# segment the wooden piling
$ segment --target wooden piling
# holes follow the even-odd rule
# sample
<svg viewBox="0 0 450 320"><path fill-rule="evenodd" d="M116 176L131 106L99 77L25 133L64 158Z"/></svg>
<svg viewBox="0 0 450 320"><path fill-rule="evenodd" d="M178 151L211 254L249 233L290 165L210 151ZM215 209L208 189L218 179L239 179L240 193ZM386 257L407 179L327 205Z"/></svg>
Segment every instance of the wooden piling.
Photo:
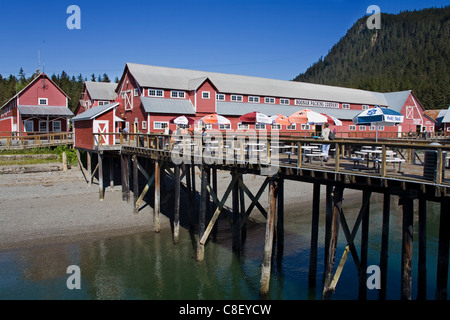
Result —
<svg viewBox="0 0 450 320"><path fill-rule="evenodd" d="M154 231L157 233L161 232L160 231L160 173L161 175L160 165L158 160L155 160L155 171L154 176L155 174L154 187L154 204L153 213Z"/></svg>
<svg viewBox="0 0 450 320"><path fill-rule="evenodd" d="M382 230L381 244L380 261L380 281L379 300L385 300L386 298L387 281L388 259L389 230L390 210L390 201L391 197L389 188L384 192L383 205Z"/></svg>
<svg viewBox="0 0 450 320"><path fill-rule="evenodd" d="M179 218L180 212L180 197L181 197L180 193L181 189L180 172L180 167L179 165L175 165L174 175L175 175L174 179L175 195L174 211L173 232L173 240L175 244L178 243L179 237L179 232L180 222Z"/></svg>
<svg viewBox="0 0 450 320"><path fill-rule="evenodd" d="M121 154L121 174L122 194L122 200L125 201L129 202L130 201L129 176L129 159L128 155L124 154Z"/></svg>
<svg viewBox="0 0 450 320"><path fill-rule="evenodd" d="M320 205L320 187L321 187L320 183L315 182L313 186L313 203L312 214L311 231L310 254L309 274L308 279L309 289L315 289L316 285L317 263L318 236L319 219Z"/></svg>
<svg viewBox="0 0 450 320"><path fill-rule="evenodd" d="M324 280L323 299L325 300L329 299L333 291L330 287L332 279L338 238L339 229L340 221L340 213L342 204L343 188L337 185L334 189L333 194L331 194L332 198L333 207L332 212L331 227L327 260L325 266L325 275Z"/></svg>
<svg viewBox="0 0 450 320"><path fill-rule="evenodd" d="M189 229L192 234L194 231L194 225L192 215L192 208L195 204L195 197L194 199L195 194L193 194L191 183L191 167L192 166L183 164L185 173L186 185L186 194L187 202L186 200L187 207L187 211L189 223Z"/></svg>
<svg viewBox="0 0 450 320"><path fill-rule="evenodd" d="M282 260L284 249L284 180L281 176L278 180L277 197L277 208L276 231L276 238L277 258L278 266L280 266Z"/></svg>
<svg viewBox="0 0 450 320"><path fill-rule="evenodd" d="M213 185L213 191L216 196L217 196L218 189L217 180L217 168L214 167L212 170L213 177L212 181ZM212 230L213 238L216 238L218 228L216 224L214 224L214 226ZM214 213L217 209L217 205L214 205L213 207L213 211Z"/></svg>
<svg viewBox="0 0 450 320"><path fill-rule="evenodd" d="M66 152L63 152L62 155L62 161L63 167L63 171L67 171L68 169L67 163L67 159Z"/></svg>
<svg viewBox="0 0 450 320"><path fill-rule="evenodd" d="M246 218L243 222L243 216L244 218L246 212L245 205L245 196L244 189L242 188L240 183L238 183L239 187L239 199L240 211L239 216L240 230L241 228L240 234L241 232L240 241L240 245L242 245L245 243L247 234L247 220ZM243 185L243 175L239 173L239 180Z"/></svg>
<svg viewBox="0 0 450 320"><path fill-rule="evenodd" d="M137 214L139 213L139 209L137 205L136 206L139 196L139 190L138 171L138 160L136 155L132 155L132 166L133 170L132 171L133 187L134 213Z"/></svg>
<svg viewBox="0 0 450 320"><path fill-rule="evenodd" d="M326 187L326 202L325 219L325 223L324 256L324 264L326 267L328 260L329 253L331 234L332 221L333 211L333 200L332 196L333 192L333 187L331 184L327 184ZM324 268L324 279L326 270Z"/></svg>
<svg viewBox="0 0 450 320"><path fill-rule="evenodd" d="M263 296L267 295L269 288L271 268L271 262L273 245L274 229L274 225L277 203L277 190L278 184L276 180L272 178L269 183L269 204L270 210L266 222L265 242L264 249L264 255L261 272L260 291L260 295Z"/></svg>
<svg viewBox="0 0 450 320"><path fill-rule="evenodd" d="M88 185L91 186L92 184L92 155L90 151L88 151L86 152L87 156L87 171Z"/></svg>
<svg viewBox="0 0 450 320"><path fill-rule="evenodd" d="M418 267L418 287L417 300L426 300L427 281L426 254L426 225L427 213L426 215L427 208L427 204L426 200L422 193L419 198L419 238Z"/></svg>
<svg viewBox="0 0 450 320"><path fill-rule="evenodd" d="M201 243L201 240L205 231L206 205L207 207L207 172L205 166L201 164L200 168L201 172L201 187L199 215L198 235L197 250L197 261L204 261L204 244Z"/></svg>
<svg viewBox="0 0 450 320"><path fill-rule="evenodd" d="M371 190L370 192L366 188L363 192L363 201L367 201L365 206L362 220L361 231L361 242L359 274L359 289L358 300L366 300L367 296L367 286L366 282L367 276L366 269L367 271L368 246L369 221L370 202Z"/></svg>
<svg viewBox="0 0 450 320"><path fill-rule="evenodd" d="M411 300L412 272L412 260L413 238L413 198L408 196L404 196L401 198L403 206L402 238L402 247L401 270L401 300Z"/></svg>
<svg viewBox="0 0 450 320"><path fill-rule="evenodd" d="M450 238L449 234L450 220L450 216L448 210L450 205L450 201L448 197L446 199L444 196L441 202L440 215L439 233L438 256L437 274L436 293L436 300L447 300L448 266L449 268L449 242Z"/></svg>
<svg viewBox="0 0 450 320"><path fill-rule="evenodd" d="M232 250L237 253L240 249L241 243L240 238L241 240L240 227L240 221L239 198L239 184L237 183L233 185L232 194ZM236 172L232 172L232 176L237 175L239 174Z"/></svg>
<svg viewBox="0 0 450 320"><path fill-rule="evenodd" d="M99 197L100 201L103 201L104 199L104 194L103 175L103 155L102 151L99 151L98 154L98 164L99 190Z"/></svg>

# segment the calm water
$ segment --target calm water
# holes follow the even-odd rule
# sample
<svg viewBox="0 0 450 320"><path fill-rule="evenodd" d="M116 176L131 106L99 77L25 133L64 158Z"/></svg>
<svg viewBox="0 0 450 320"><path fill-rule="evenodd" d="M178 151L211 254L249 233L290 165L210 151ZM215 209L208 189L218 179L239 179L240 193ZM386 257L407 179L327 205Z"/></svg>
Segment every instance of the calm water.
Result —
<svg viewBox="0 0 450 320"><path fill-rule="evenodd" d="M196 237L181 228L179 244L173 245L171 230L163 230L160 234L144 233L107 239L5 251L0 251L0 299L259 299L259 286L264 240L264 224L255 224L249 229L245 246L240 255L231 252L230 232L219 232L217 242L208 241L205 251L205 260L199 264L194 260ZM282 258L274 261L268 299L322 299L320 293L323 271L323 245L324 231L323 210L321 216L317 281L317 292L312 294L308 290L308 280L310 228L310 208L304 208L304 214L300 215L295 211L285 212L285 244ZM388 286L387 299L400 299L401 221L401 215L395 198L392 198L391 206ZM439 204L429 203L427 226L428 299L434 299L435 293L439 219ZM371 206L368 265L379 265L382 196L373 194ZM358 293L357 270L349 256L332 299L357 299ZM69 265L79 265L81 272L81 290L68 290L66 284L67 277L66 270ZM351 230L361 204L344 201L344 212ZM413 283L413 299L417 294L417 232L414 238ZM344 248L344 235L341 228L339 246L336 259L338 264ZM368 290L368 299L378 299L378 290ZM355 241L359 252L359 232ZM418 229L416 213L415 220L415 233Z"/></svg>

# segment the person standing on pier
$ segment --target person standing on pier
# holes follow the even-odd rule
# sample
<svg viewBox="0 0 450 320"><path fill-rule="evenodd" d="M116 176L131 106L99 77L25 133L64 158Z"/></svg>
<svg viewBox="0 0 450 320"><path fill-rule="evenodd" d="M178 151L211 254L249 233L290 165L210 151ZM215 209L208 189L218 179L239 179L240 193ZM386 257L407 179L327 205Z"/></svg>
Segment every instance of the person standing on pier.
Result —
<svg viewBox="0 0 450 320"><path fill-rule="evenodd" d="M326 141L329 141L329 137L330 133L329 124L327 123L325 123L325 129L322 130L321 138ZM330 146L330 144L322 144L321 151L321 152L325 154L324 159L325 163L328 159L328 157Z"/></svg>

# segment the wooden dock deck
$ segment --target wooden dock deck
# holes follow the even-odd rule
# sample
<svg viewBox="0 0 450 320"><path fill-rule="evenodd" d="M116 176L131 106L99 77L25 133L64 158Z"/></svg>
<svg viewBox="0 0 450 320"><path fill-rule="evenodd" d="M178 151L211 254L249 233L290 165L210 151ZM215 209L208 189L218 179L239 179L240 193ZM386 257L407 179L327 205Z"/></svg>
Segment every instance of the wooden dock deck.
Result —
<svg viewBox="0 0 450 320"><path fill-rule="evenodd" d="M39 134L35 133L26 135L20 135L0 137L0 150L17 150L37 148L46 147L51 147L55 146L64 145L73 146L73 134L70 132L59 132L61 133L43 134Z"/></svg>

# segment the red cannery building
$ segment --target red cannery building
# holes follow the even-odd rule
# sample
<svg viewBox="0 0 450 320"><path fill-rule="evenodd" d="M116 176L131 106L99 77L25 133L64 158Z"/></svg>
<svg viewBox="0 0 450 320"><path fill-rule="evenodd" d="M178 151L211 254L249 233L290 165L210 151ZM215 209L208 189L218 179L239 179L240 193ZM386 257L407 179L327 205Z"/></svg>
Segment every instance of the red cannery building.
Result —
<svg viewBox="0 0 450 320"><path fill-rule="evenodd" d="M424 109L411 90L391 93L383 93L340 87L228 74L127 63L116 90L118 105L113 108L115 114L111 118L112 123L106 127L116 133L122 128L127 128L130 133L162 133L167 126L172 132L177 127L169 120L181 114L197 120L208 114L215 113L230 119L231 124L216 126L221 130L278 130L280 135L311 136L319 135L323 125L298 124L284 125L277 124L271 125L246 124L239 121L240 116L249 112L258 111L270 116L278 114L288 116L302 109L309 109L338 118L342 122L341 126L330 125L331 130L336 130L339 137L375 137L376 127L355 125L351 119L364 110L378 105L396 110L405 116L404 122L400 125L392 127L378 127L379 136L395 137L413 132L429 131L434 129L433 121L424 116ZM94 128L92 123L90 127L92 132ZM77 127L75 124L75 136Z"/></svg>
<svg viewBox="0 0 450 320"><path fill-rule="evenodd" d="M104 105L115 102L117 95L116 91L117 84L115 83L85 81L81 97L75 110L73 114L77 115L94 107Z"/></svg>
<svg viewBox="0 0 450 320"><path fill-rule="evenodd" d="M69 119L74 115L68 107L68 95L61 90L46 74L42 73L37 76L24 88L4 104L0 109L1 114L0 119L0 136L9 136L12 134L26 135L32 133L43 133L65 132L69 131Z"/></svg>

